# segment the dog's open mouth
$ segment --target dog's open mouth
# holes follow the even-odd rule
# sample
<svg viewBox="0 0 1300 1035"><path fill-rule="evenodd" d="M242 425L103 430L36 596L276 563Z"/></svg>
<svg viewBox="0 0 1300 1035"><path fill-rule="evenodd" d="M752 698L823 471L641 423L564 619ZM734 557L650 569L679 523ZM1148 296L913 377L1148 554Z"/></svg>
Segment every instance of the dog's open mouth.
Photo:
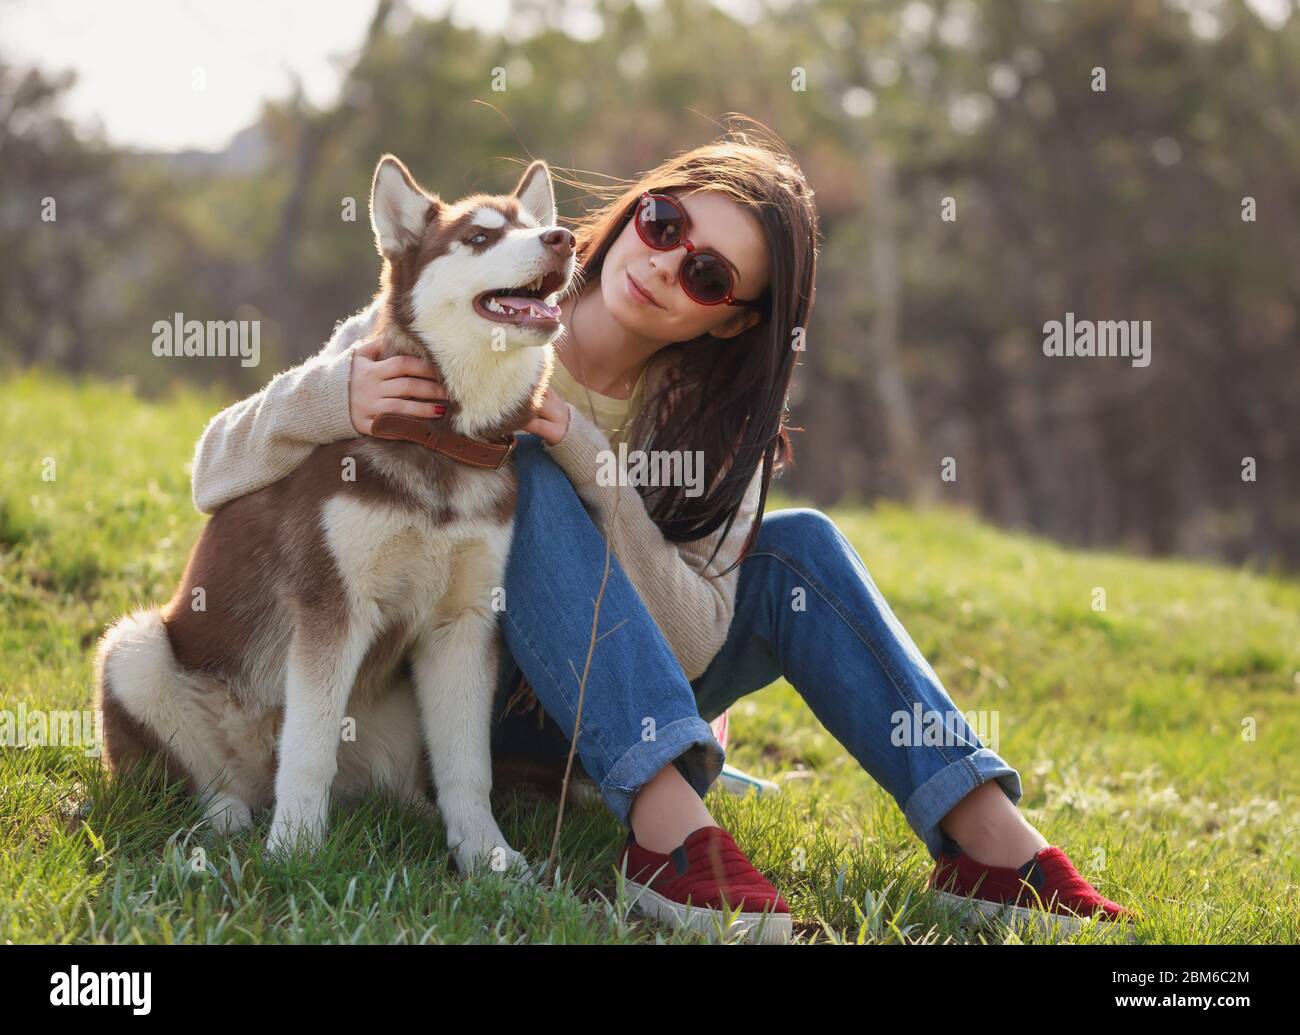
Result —
<svg viewBox="0 0 1300 1035"><path fill-rule="evenodd" d="M476 312L488 319L498 322L547 328L558 324L561 311L558 305L549 304L544 300L565 285L567 278L560 271L552 271L526 284L515 287L495 289L484 292L474 298L474 307Z"/></svg>

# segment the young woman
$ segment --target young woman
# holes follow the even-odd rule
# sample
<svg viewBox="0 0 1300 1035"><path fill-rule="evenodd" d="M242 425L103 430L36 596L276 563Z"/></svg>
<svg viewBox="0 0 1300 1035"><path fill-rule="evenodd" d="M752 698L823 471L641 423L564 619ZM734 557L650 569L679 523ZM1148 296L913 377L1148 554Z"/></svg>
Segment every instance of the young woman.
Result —
<svg viewBox="0 0 1300 1035"><path fill-rule="evenodd" d="M520 493L501 626L509 655L501 675L498 713L522 674L545 710L547 726L505 718L516 749L534 732L536 754L564 752L575 725L578 688L609 538L614 552L576 743L582 765L629 834L620 859L643 912L706 929L723 905L739 906L744 929L770 941L790 938L787 904L710 815L703 800L725 757L708 723L738 699L785 676L849 753L891 794L937 864L930 882L963 906L984 911L1050 909L1069 928L1072 916L1119 920L1132 915L1104 897L1016 809L1022 787L1017 771L979 741L879 592L853 547L823 513L802 507L763 515L769 479L791 459L784 409L798 350L793 347L812 310L818 234L813 196L794 158L777 143L734 129L715 142L668 159L576 223L580 284L561 304L566 329L553 383L516 449ZM375 361L367 337L374 305L342 324L320 354L213 418L198 444L193 474L195 504L204 512L282 477L321 443L367 433L376 415L392 412L437 418L432 368L406 357ZM620 445L661 450L679 462L671 485L644 485L606 476ZM949 730L943 744L896 743L896 714L918 707Z"/></svg>

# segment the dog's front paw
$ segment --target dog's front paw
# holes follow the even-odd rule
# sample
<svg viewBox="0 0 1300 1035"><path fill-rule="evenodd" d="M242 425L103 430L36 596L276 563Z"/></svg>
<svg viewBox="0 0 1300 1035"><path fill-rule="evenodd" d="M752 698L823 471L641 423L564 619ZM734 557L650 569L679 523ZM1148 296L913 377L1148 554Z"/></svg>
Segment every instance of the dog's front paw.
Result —
<svg viewBox="0 0 1300 1035"><path fill-rule="evenodd" d="M205 814L214 832L220 835L231 835L249 828L252 824L252 811L246 802L232 795L220 792L208 801L205 808Z"/></svg>
<svg viewBox="0 0 1300 1035"><path fill-rule="evenodd" d="M512 849L498 831L480 831L457 837L449 832L448 841L460 873L467 876L477 871L489 871L499 873L528 871L528 862L522 854Z"/></svg>
<svg viewBox="0 0 1300 1035"><path fill-rule="evenodd" d="M322 845L325 833L324 824L317 820L305 820L277 808L266 844L267 853L279 856L285 856L301 852L312 853Z"/></svg>

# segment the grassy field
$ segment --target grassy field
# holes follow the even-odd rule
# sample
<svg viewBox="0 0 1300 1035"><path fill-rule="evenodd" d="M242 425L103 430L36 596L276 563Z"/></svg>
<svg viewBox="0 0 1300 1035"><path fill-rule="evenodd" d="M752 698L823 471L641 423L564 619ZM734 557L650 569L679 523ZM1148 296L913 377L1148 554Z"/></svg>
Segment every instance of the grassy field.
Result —
<svg viewBox="0 0 1300 1035"><path fill-rule="evenodd" d="M986 527L961 512L882 509L831 511L961 708L998 711L1001 753L1022 773L1025 813L1106 894L1143 912L1139 942L1300 942L1300 762L1300 585L1223 568L1070 550ZM438 824L379 798L334 814L327 847L309 862L264 859L265 817L252 835L216 838L189 801L135 783L116 786L81 748L6 746L0 755L0 942L688 942L631 912L613 871L621 830L600 804L580 803L566 811L559 887L529 887L492 874L464 881L451 868ZM161 404L140 404L126 387L23 375L0 389L0 709L87 709L91 700L91 650L106 622L137 603L167 599L203 522L190 503L188 463L203 423L223 402L213 395L182 393ZM1007 927L956 925L924 891L931 860L895 805L819 725L791 687L782 682L741 701L732 711L730 762L783 783L778 797L738 799L714 788L707 804L791 903L798 940L859 942L1016 941ZM545 857L555 817L553 803L504 790L494 797L503 831L532 860ZM1093 611L1094 586L1106 589L1106 611Z"/></svg>

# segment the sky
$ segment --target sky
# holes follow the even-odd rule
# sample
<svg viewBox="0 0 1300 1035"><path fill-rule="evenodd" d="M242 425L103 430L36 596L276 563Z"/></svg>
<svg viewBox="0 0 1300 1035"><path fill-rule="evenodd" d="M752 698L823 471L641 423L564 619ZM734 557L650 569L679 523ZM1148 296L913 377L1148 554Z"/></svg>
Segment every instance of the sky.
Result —
<svg viewBox="0 0 1300 1035"><path fill-rule="evenodd" d="M0 0L0 55L20 65L37 65L50 72L71 67L79 80L66 96L64 111L80 129L101 125L105 137L116 146L163 151L224 149L232 136L255 121L264 99L287 97L296 71L310 102L322 107L334 103L342 80L339 60L354 57L375 8L376 0L103 0ZM406 0L407 8L417 15L440 17L449 11L455 24L511 36L522 29L518 19L510 21L510 0ZM577 13L563 28L580 39L599 35L600 21L572 0ZM757 16L756 0L711 0L737 17L751 21ZM658 0L632 0L645 9L654 9ZM790 0L767 0L777 9Z"/></svg>
<svg viewBox="0 0 1300 1035"><path fill-rule="evenodd" d="M333 0L127 0L107 4L92 0L0 0L0 50L10 62L39 65L49 71L70 67L79 74L78 84L68 93L64 110L80 127L100 123L110 143L150 150L223 149L232 136L255 120L264 99L289 95L292 70L300 74L308 99L319 106L333 103L342 80L336 58L355 54L375 7L375 0ZM419 14L440 15L450 8L455 22L498 31L506 18L507 0L410 0L409 6Z"/></svg>

